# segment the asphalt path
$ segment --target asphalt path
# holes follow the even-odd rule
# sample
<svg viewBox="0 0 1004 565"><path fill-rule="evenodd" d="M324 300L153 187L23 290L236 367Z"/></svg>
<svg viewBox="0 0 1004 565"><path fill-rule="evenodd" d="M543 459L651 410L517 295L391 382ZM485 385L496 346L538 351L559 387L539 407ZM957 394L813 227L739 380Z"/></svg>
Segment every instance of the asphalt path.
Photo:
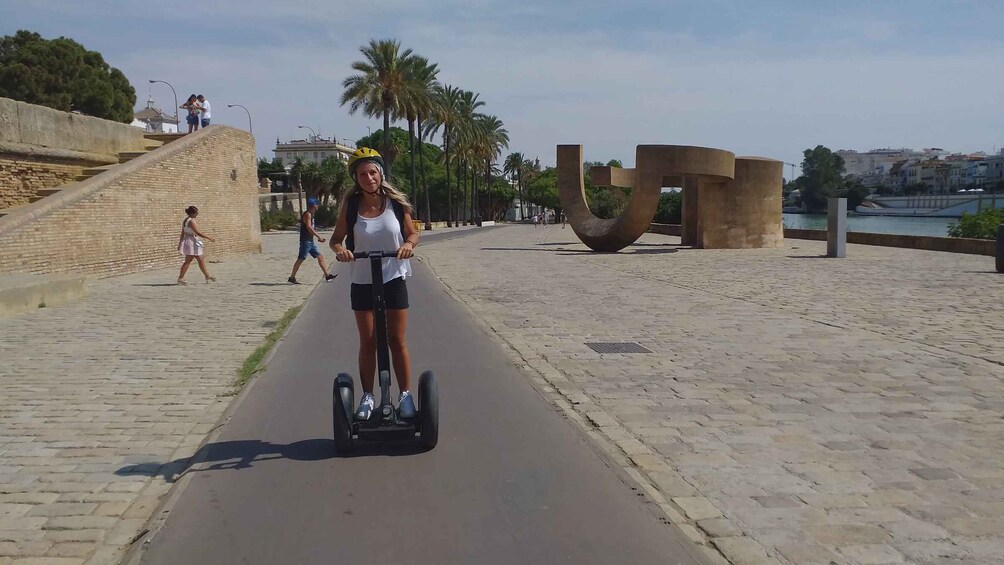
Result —
<svg viewBox="0 0 1004 565"><path fill-rule="evenodd" d="M432 369L438 378L441 410L439 446L425 453L412 442L360 444L350 456L336 454L332 438L331 382L338 371L357 375L357 337L348 303L348 282L344 276L318 287L263 371L215 440L200 449L199 463L185 470L186 461L168 465L160 471L173 480L183 470L189 477L171 505L168 517L134 561L150 564L474 563L481 564L544 563L700 563L684 536L658 519L655 507L608 464L585 435L551 406L533 387L496 342L451 298L426 265L414 260L415 276L408 281L411 306L408 335L414 383L422 370ZM426 237L424 244L435 244L436 237Z"/></svg>

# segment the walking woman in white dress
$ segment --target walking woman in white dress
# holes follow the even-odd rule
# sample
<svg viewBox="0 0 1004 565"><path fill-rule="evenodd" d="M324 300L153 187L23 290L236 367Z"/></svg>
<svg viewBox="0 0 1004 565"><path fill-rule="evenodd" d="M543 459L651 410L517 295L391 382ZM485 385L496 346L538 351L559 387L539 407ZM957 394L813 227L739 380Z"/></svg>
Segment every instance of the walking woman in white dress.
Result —
<svg viewBox="0 0 1004 565"><path fill-rule="evenodd" d="M216 278L209 274L203 256L204 246L202 238L215 243L213 238L199 231L195 219L199 212L197 207L189 206L185 211L187 215L183 222L178 248L180 254L184 255L185 259L181 267L177 283L182 286L188 284L184 277L193 259L197 260L199 266L205 277L207 283L215 282Z"/></svg>

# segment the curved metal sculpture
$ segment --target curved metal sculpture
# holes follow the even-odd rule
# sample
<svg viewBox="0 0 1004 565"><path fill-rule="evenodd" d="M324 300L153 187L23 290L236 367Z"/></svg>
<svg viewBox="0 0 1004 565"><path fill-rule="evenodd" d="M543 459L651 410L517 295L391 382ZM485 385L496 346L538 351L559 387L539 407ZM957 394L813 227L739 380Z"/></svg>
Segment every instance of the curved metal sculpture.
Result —
<svg viewBox="0 0 1004 565"><path fill-rule="evenodd" d="M662 186L683 186L683 243L699 247L777 247L783 240L783 227L781 223L781 178L783 162L757 158L737 158L729 151L711 148L670 145L639 145L636 149L636 168L595 167L589 172L595 185L633 188L630 201L620 216L602 220L591 213L584 197L582 145L558 145L557 164L559 198L568 221L579 238L590 248L599 251L617 251L631 244L647 231L655 214ZM709 206L699 206L698 192L706 195Z"/></svg>

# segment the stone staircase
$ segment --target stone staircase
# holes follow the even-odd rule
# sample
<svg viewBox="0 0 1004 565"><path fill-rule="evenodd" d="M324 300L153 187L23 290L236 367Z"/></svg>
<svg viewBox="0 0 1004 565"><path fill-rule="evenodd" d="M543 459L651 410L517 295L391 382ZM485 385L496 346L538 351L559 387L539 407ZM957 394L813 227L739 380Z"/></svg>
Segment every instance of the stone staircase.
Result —
<svg viewBox="0 0 1004 565"><path fill-rule="evenodd" d="M143 135L146 140L144 151L127 151L118 153L118 163L83 169L75 182L56 187L37 190L35 195L28 200L30 204L72 188L79 182L89 179L114 168L119 164L125 163L148 153L171 142L182 138L186 134L174 134L148 133ZM29 204L25 204L0 210L0 217L16 212Z"/></svg>

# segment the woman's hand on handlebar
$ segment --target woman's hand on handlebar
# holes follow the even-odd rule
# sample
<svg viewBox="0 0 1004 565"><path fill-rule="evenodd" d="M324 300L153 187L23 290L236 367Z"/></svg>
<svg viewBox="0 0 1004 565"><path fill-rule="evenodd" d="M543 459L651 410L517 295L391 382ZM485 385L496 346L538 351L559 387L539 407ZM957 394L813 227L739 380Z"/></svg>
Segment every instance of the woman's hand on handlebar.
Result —
<svg viewBox="0 0 1004 565"><path fill-rule="evenodd" d="M414 246L410 242L406 242L397 250L397 259L399 260L408 259L414 256Z"/></svg>
<svg viewBox="0 0 1004 565"><path fill-rule="evenodd" d="M341 249L336 251L336 260L339 262L350 262L354 260L353 253L345 247L341 247Z"/></svg>

